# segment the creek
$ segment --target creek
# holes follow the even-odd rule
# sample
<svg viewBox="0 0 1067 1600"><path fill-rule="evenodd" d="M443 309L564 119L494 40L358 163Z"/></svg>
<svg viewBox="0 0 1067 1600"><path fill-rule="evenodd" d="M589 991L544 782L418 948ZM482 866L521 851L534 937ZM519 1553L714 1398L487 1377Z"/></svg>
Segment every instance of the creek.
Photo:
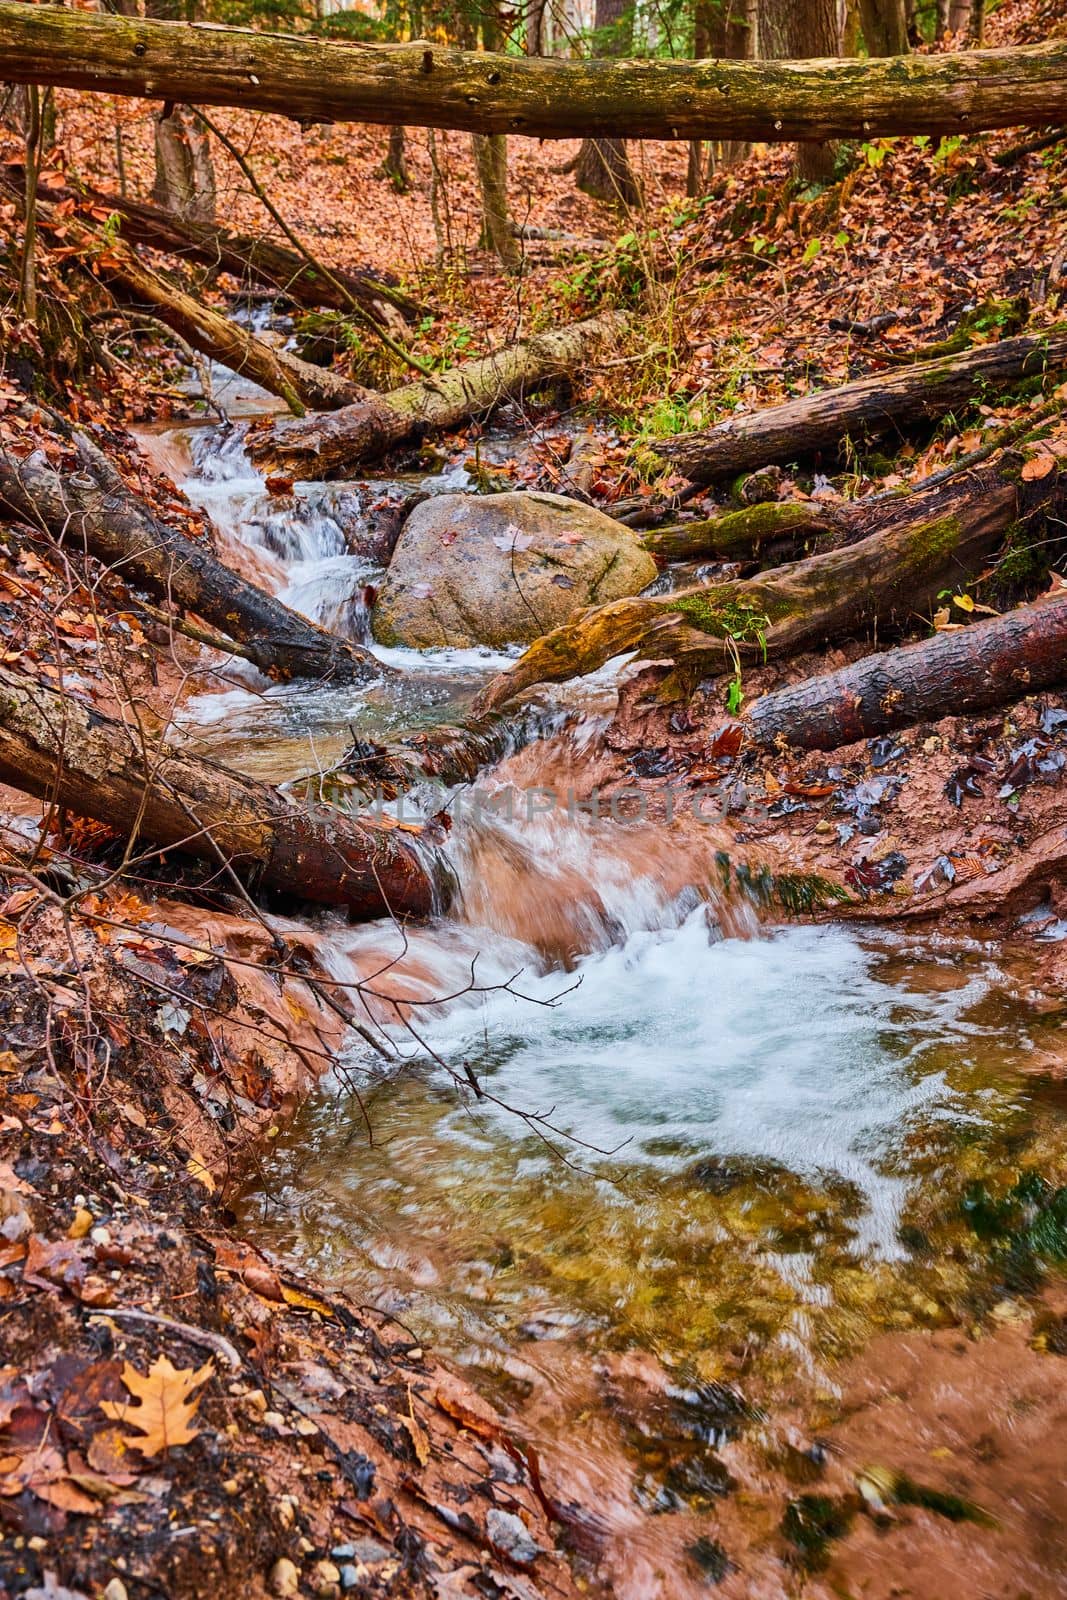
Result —
<svg viewBox="0 0 1067 1600"><path fill-rule="evenodd" d="M392 1315L481 1387L540 1451L559 1497L597 1507L615 1592L632 1598L705 1592L724 1507L752 1465L814 1450L803 1407L833 1405L836 1366L878 1332L944 1327L979 1314L1002 1295L1002 1253L1026 1244L979 1228L975 1210L1031 1173L1063 1169L1063 1103L1046 1059L1063 1011L1032 992L1024 957L972 941L909 938L856 926L773 925L722 894L714 863L722 840L712 827L616 823L561 809L513 816L460 813L447 842L460 892L447 918L403 932L387 921L354 928L328 916L299 929L337 982L367 985L366 1020L378 1049L356 1036L242 1193L240 1219L253 1236ZM367 597L381 571L350 548L370 505L413 485L398 480L300 485L294 497L271 497L232 437L208 428L142 432L144 449L217 524L226 558L315 620L368 641ZM356 736L378 739L461 716L503 659L490 651L377 651L398 674L370 687L265 686L235 670L183 706L183 731L198 747L261 778L284 783L328 766ZM492 787L560 789L595 762L622 666L566 690L572 721L482 779ZM468 486L457 464L415 486L431 492Z"/></svg>

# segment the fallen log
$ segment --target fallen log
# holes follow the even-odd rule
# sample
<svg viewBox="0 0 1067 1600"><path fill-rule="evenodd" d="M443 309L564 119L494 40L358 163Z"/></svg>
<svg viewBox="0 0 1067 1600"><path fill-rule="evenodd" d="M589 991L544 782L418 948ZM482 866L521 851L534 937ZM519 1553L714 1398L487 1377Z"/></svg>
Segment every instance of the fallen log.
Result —
<svg viewBox="0 0 1067 1600"><path fill-rule="evenodd" d="M958 134L1011 125L1046 126L1067 119L1067 46L1061 40L1036 46L871 60L764 61L572 60L464 51L422 40L396 45L370 45L196 24L173 23L0 0L0 57L4 79L204 106L227 105L272 112L298 120L377 123L557 138L616 135L635 138L794 142L921 134Z"/></svg>
<svg viewBox="0 0 1067 1600"><path fill-rule="evenodd" d="M252 333L149 269L121 238L110 239L70 215L57 216L53 207L41 206L38 210L38 224L44 232L57 234L68 248L72 242L92 264L92 268L121 304L132 310L145 312L174 330L194 350L251 379L283 400L298 418L309 408L325 409L348 405L368 392L335 373L306 362L255 337Z"/></svg>
<svg viewBox="0 0 1067 1600"><path fill-rule="evenodd" d="M1028 377L1061 371L1067 366L1067 324L1060 324L1037 333L1016 337L949 356L877 373L840 387L812 394L747 415L734 415L709 430L682 435L655 445L656 452L694 482L706 483L776 462L791 462L821 454L835 458L846 439L857 444L913 422L934 420L994 389L1003 388Z"/></svg>
<svg viewBox="0 0 1067 1600"><path fill-rule="evenodd" d="M702 557L723 561L750 560L769 544L832 532L837 522L825 504L812 500L763 503L724 513L716 517L675 524L646 532L640 541L650 553L666 562L686 561Z"/></svg>
<svg viewBox="0 0 1067 1600"><path fill-rule="evenodd" d="M127 723L104 716L83 701L24 674L0 667L0 781L116 828L135 844L155 845L204 862L226 881L229 867L250 889L283 895L292 900L344 907L355 917L425 915L438 907L433 858L412 831L364 818L349 818L323 807L295 806L270 786L170 746L146 741L137 718Z"/></svg>
<svg viewBox="0 0 1067 1600"><path fill-rule="evenodd" d="M72 428L56 415L46 413L49 424L67 440L72 453L61 469L52 464L41 449L21 459L0 449L0 508L35 528L42 528L66 549L80 550L111 567L123 582L141 588L166 605L176 605L199 616L245 647L242 652L264 674L275 677L366 681L383 676L384 668L369 651L325 631L223 566L208 546L194 542L155 515L126 485L106 456L82 430Z"/></svg>
<svg viewBox="0 0 1067 1600"><path fill-rule="evenodd" d="M828 750L944 714L990 710L1045 688L1067 682L1067 595L1059 594L1001 616L865 658L845 668L773 692L753 702L744 720L745 734L754 744L773 749L781 744L809 750Z"/></svg>
<svg viewBox="0 0 1067 1600"><path fill-rule="evenodd" d="M516 694L541 681L559 681L593 671L617 654L635 650L640 660L671 659L688 682L722 673L741 663L788 655L873 625L890 628L926 611L942 590L969 580L1011 526L1032 516L1061 492L1061 480L1055 472L1032 484L1021 480L1017 455L946 483L868 507L858 504L841 515L854 543L761 573L749 579L692 588L662 596L626 598L587 611L533 644L517 662L486 685L475 705L476 714L499 708Z"/></svg>
<svg viewBox="0 0 1067 1600"><path fill-rule="evenodd" d="M251 279L304 307L345 311L352 299L383 324L390 320L382 307L392 307L409 322L426 313L426 307L394 285L384 282L367 269L330 268L329 273L316 272L296 251L262 235L247 235L180 217L146 203L88 188L76 191L42 190L44 200L55 203L72 198L119 217L121 237L132 244L148 247L206 267L221 270L243 281Z"/></svg>
<svg viewBox="0 0 1067 1600"><path fill-rule="evenodd" d="M380 457L396 444L453 428L472 417L485 417L500 401L536 388L580 366L617 340L626 324L625 313L611 312L529 339L381 395L371 396L328 415L296 419L260 419L249 427L246 443L251 459L266 473L279 473L299 480L327 478L366 460Z"/></svg>

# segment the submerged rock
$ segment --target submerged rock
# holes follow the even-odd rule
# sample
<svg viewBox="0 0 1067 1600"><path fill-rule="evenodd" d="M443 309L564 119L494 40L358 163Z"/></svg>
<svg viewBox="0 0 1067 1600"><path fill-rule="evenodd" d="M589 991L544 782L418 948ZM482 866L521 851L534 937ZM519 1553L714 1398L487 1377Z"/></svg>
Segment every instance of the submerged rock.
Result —
<svg viewBox="0 0 1067 1600"><path fill-rule="evenodd" d="M530 641L560 625L581 609L640 592L656 575L655 565L633 532L596 509L548 492L511 492L487 496L440 495L416 507L404 526L374 611L374 636L383 644L419 647L491 645Z"/></svg>

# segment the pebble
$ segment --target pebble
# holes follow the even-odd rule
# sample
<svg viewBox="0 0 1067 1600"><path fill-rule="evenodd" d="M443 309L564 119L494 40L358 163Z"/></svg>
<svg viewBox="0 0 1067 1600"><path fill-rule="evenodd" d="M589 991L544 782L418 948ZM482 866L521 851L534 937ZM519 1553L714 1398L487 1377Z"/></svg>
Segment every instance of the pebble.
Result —
<svg viewBox="0 0 1067 1600"><path fill-rule="evenodd" d="M379 1563L388 1559L395 1553L383 1545L372 1539L362 1539L333 1547L329 1553L334 1560L351 1562L358 1561L364 1564ZM342 1583L345 1578L342 1572Z"/></svg>
<svg viewBox="0 0 1067 1600"><path fill-rule="evenodd" d="M274 1594L282 1599L299 1593L299 1572L294 1563L287 1558L282 1557L274 1564L270 1574L270 1585Z"/></svg>
<svg viewBox="0 0 1067 1600"><path fill-rule="evenodd" d="M319 1596L328 1596L332 1594L341 1580L341 1573L339 1569L332 1561L323 1559L319 1561L312 1570L311 1577L311 1582L314 1593Z"/></svg>

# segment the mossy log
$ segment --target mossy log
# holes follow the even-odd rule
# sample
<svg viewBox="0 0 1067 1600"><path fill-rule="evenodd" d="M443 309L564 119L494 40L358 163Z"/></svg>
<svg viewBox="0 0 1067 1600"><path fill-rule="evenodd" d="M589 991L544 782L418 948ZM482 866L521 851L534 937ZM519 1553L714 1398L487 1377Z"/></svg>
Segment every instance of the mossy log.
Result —
<svg viewBox="0 0 1067 1600"><path fill-rule="evenodd" d="M999 617L868 657L840 670L780 689L753 702L743 723L751 742L772 750L782 744L810 750L826 750L942 715L989 710L1048 687L1067 683L1067 596L1049 597Z"/></svg>
<svg viewBox="0 0 1067 1600"><path fill-rule="evenodd" d="M226 105L271 112L301 120L456 128L479 133L517 133L545 138L598 137L794 142L918 134L963 134L1012 125L1047 126L1067 119L1067 43L865 61L573 60L464 51L422 40L398 45L371 45L195 24L173 23L0 0L0 58L6 82L36 83L195 105Z"/></svg>
<svg viewBox="0 0 1067 1600"><path fill-rule="evenodd" d="M367 269L331 267L328 274L318 272L294 250L262 235L249 235L179 217L150 204L92 189L81 191L45 191L45 200L59 201L70 197L92 206L98 216L102 208L119 219L120 237L134 245L148 247L190 262L226 272L243 282L250 280L284 296L287 300L309 309L322 308L344 312L353 301L384 325L391 320L382 307L392 307L410 322L424 314L427 308L395 285L384 282Z"/></svg>
<svg viewBox="0 0 1067 1600"><path fill-rule="evenodd" d="M846 440L855 445L919 421L930 421L1025 378L1060 372L1067 366L1067 323L1044 330L971 349L962 353L877 373L840 387L815 393L749 414L733 415L709 430L682 435L656 444L656 452L694 482L707 483L777 462L794 462L820 455L836 460Z"/></svg>
<svg viewBox="0 0 1067 1600"><path fill-rule="evenodd" d="M298 418L309 408L327 409L348 405L368 392L334 372L319 368L269 344L145 266L134 251L120 238L109 239L68 213L58 217L52 207L38 207L38 224L46 234L58 235L68 249L72 243L84 256L87 265L108 287L119 303L134 311L143 311L174 330L193 350L249 378L282 399Z"/></svg>
<svg viewBox="0 0 1067 1600"><path fill-rule="evenodd" d="M837 521L825 503L811 501L786 501L765 503L726 512L716 517L675 524L643 533L641 542L652 555L666 562L677 562L703 558L725 561L750 561L769 545L833 532Z"/></svg>
<svg viewBox="0 0 1067 1600"><path fill-rule="evenodd" d="M46 412L49 424L69 442L69 456L60 466L52 463L40 449L21 459L0 449L0 511L43 529L70 551L82 551L113 568L124 583L140 588L166 606L175 606L197 615L243 646L241 651L262 673L279 678L331 679L339 682L372 681L386 671L370 652L324 630L222 565L208 546L193 541L163 521L124 482L103 451L83 431Z"/></svg>
<svg viewBox="0 0 1067 1600"><path fill-rule="evenodd" d="M1020 480L1018 458L1010 458L931 489L850 510L847 518L854 543L741 580L688 589L662 596L622 599L588 611L534 643L513 666L492 680L478 699L477 714L500 707L516 694L539 682L563 680L593 671L617 654L636 650L639 660L671 659L692 682L730 669L732 663L788 655L872 626L889 630L928 610L944 587L954 588L973 576L1010 527L1056 495L1060 483L1054 474L1030 485Z"/></svg>
<svg viewBox="0 0 1067 1600"><path fill-rule="evenodd" d="M22 673L0 668L0 780L22 791L110 825L139 844L160 846L206 863L224 887L227 866L253 890L267 890L297 901L345 907L353 916L424 915L436 908L433 856L416 842L416 832L288 801L276 789L217 764L145 738L138 718L123 722L102 715L85 702Z"/></svg>
<svg viewBox="0 0 1067 1600"><path fill-rule="evenodd" d="M530 391L596 358L597 353L614 347L626 324L625 313L611 312L528 339L381 395L374 395L328 415L297 419L262 419L249 427L246 444L251 457L261 470L301 479L326 479L362 462L382 456L395 445L458 426L470 418L487 416L500 401Z"/></svg>

